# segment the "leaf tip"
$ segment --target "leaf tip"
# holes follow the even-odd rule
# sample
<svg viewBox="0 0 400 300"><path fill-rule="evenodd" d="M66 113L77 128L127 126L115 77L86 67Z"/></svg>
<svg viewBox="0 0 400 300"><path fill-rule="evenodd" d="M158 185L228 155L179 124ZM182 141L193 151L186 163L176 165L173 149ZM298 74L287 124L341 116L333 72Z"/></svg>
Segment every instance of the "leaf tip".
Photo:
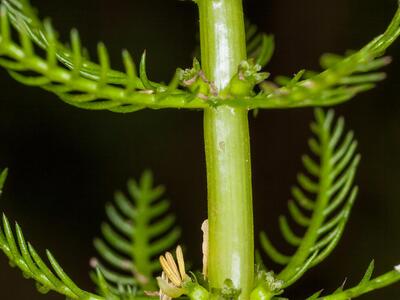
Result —
<svg viewBox="0 0 400 300"><path fill-rule="evenodd" d="M89 263L90 267L94 268L97 272L101 271L99 269L99 262L97 258L93 257L89 260Z"/></svg>
<svg viewBox="0 0 400 300"><path fill-rule="evenodd" d="M147 49L144 49L143 54L142 52L142 57L141 58L143 62L145 62L147 54Z"/></svg>
<svg viewBox="0 0 400 300"><path fill-rule="evenodd" d="M76 28L72 28L70 32L70 33L72 40L79 39L79 32Z"/></svg>
<svg viewBox="0 0 400 300"><path fill-rule="evenodd" d="M1 170L0 177L0 194L1 194L4 184L8 176L8 168L5 168L2 172Z"/></svg>
<svg viewBox="0 0 400 300"><path fill-rule="evenodd" d="M50 261L55 259L54 258L54 257L50 251L51 250L46 249L45 252Z"/></svg>

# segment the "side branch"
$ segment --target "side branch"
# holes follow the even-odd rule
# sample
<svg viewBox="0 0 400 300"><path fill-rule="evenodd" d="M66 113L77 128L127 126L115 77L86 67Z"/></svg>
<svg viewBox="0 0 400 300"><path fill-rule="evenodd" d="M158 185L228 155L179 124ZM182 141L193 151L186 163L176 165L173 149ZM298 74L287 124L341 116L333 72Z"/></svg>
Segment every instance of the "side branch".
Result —
<svg viewBox="0 0 400 300"><path fill-rule="evenodd" d="M0 66L4 67L14 79L28 85L41 87L56 94L64 101L72 105L86 109L104 109L116 112L131 112L146 108L158 109L163 108L183 108L196 109L208 107L208 104L194 94L179 88L181 71L179 69L169 85L151 82L146 73L145 53L142 57L138 76L135 65L129 53L124 49L122 56L125 67L125 73L111 70L107 49L104 44L99 43L98 48L99 65L88 60L85 55L85 49L82 47L77 30L71 30L71 49L65 47L57 40L57 34L47 20L43 24L37 19L27 1L11 1L3 0L1 5L0 26ZM20 43L13 41L10 24L14 27L20 36ZM44 58L38 55L35 50L36 46L46 51Z"/></svg>

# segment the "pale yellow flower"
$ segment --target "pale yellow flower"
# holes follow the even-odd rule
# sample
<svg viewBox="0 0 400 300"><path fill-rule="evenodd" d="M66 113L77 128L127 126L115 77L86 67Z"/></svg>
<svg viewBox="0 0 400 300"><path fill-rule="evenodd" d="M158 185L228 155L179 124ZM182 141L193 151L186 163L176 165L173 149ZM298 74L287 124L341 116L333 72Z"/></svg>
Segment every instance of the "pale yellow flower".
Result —
<svg viewBox="0 0 400 300"><path fill-rule="evenodd" d="M160 300L169 300L172 298L176 298L181 296L185 291L183 287L184 283L191 279L186 273L185 268L185 264L182 249L179 245L176 249L176 256L177 264L174 258L170 252L166 252L164 256L160 256L160 263L163 270L161 277L158 277L157 279L160 289Z"/></svg>

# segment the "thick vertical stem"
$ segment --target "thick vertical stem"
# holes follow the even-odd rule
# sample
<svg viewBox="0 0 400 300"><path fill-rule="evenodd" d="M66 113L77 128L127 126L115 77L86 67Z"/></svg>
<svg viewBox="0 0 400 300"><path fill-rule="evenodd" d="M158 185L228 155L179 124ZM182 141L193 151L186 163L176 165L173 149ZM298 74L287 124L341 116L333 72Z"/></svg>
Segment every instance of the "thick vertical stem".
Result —
<svg viewBox="0 0 400 300"><path fill-rule="evenodd" d="M231 279L236 287L241 289L241 299L247 299L252 287L253 280L254 260L253 222L249 143L247 116L245 112L227 108L206 111L204 120L207 167L208 189L209 246L209 262L208 266L210 287L222 288L225 279Z"/></svg>
<svg viewBox="0 0 400 300"><path fill-rule="evenodd" d="M240 299L249 299L249 295L253 286L254 268L254 252L251 171L249 137L247 110L227 107L205 109L204 121L205 143L207 166L209 229L209 260L208 269L210 288L222 288L226 279L231 279L236 288L241 289ZM246 58L246 50L242 0L197 0L200 12L202 67L207 77L214 82L219 91L223 90L237 72L239 63Z"/></svg>

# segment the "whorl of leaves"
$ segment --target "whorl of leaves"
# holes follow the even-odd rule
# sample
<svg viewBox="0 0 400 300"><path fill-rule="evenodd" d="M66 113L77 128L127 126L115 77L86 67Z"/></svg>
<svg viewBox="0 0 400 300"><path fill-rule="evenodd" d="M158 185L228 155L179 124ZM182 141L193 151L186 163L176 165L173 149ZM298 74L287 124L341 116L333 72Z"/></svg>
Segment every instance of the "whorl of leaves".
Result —
<svg viewBox="0 0 400 300"><path fill-rule="evenodd" d="M64 46L58 39L55 31L48 20L41 22L35 13L28 0L2 0L0 20L0 66L4 67L13 78L27 85L39 86L56 94L67 103L85 109L109 110L116 112L132 112L145 108L177 108L200 109L224 105L249 109L267 109L333 105L349 100L359 93L373 88L376 82L384 79L385 75L377 70L388 64L390 59L383 56L387 48L396 40L400 33L400 8L386 31L360 50L346 56L326 55L320 60L324 71L319 73L301 71L292 78L278 77L276 83L264 82L260 85L260 92L254 97L251 92L248 96L240 97L216 94L202 95L181 87L181 72L179 68L169 84L156 83L149 80L146 71L146 54L142 56L138 73L129 52L124 50L122 56L125 68L124 72L112 70L107 50L103 42L98 45L98 63L91 62L86 55L86 50L82 47L77 29L71 31L70 47ZM249 58L254 58L259 65L263 66L270 60L274 49L274 44L272 36L256 33L256 27L249 26L247 35ZM20 36L20 42L13 41L10 24L14 27ZM45 50L45 58L37 53L36 47Z"/></svg>

